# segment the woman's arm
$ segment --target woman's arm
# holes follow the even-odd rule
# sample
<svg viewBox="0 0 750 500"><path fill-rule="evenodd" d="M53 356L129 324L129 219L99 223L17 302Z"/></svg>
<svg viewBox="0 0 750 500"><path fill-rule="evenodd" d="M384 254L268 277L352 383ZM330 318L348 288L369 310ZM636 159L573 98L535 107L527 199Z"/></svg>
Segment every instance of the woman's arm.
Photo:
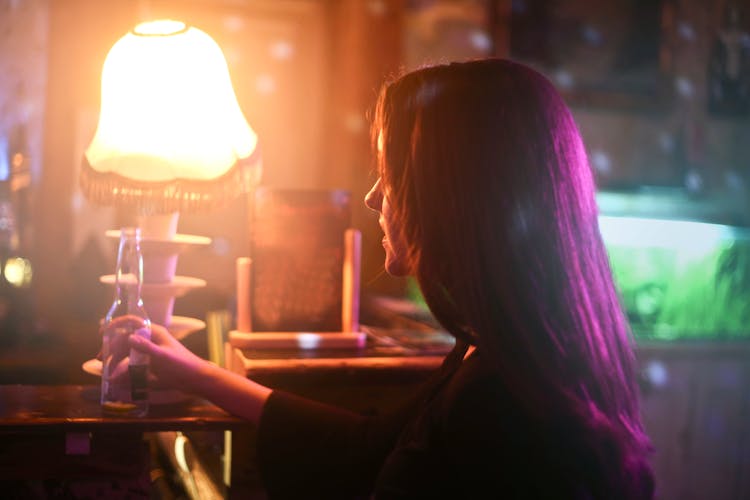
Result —
<svg viewBox="0 0 750 500"><path fill-rule="evenodd" d="M267 491L282 497L349 498L367 495L386 456L393 447L414 402L410 401L400 411L376 417L368 417L281 391L276 391L208 362L190 351L161 326L153 324L151 340L131 335L130 347L150 355L151 370L159 386L184 390L209 400L226 410L257 425L257 461Z"/></svg>
<svg viewBox="0 0 750 500"><path fill-rule="evenodd" d="M247 378L224 369L194 354L175 338L163 326L152 324L151 341L135 335L131 336L129 340L131 347L150 356L150 368L160 385L195 394L211 401L228 412L258 424L267 400L272 390Z"/></svg>

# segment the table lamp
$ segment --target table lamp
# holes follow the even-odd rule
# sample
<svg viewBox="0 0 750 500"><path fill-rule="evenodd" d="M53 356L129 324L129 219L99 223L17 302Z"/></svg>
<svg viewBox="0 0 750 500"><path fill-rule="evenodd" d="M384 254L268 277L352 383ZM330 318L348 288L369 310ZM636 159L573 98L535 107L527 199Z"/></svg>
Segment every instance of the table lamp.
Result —
<svg viewBox="0 0 750 500"><path fill-rule="evenodd" d="M219 46L203 31L176 20L157 20L142 23L118 40L109 51L103 66L101 85L101 104L98 125L92 141L85 152L79 181L84 194L92 203L123 207L133 212L141 229L144 260L143 296L152 321L169 327L175 297L206 283L200 279L175 276L178 255L186 246L211 243L209 238L177 234L178 213L216 209L237 196L250 191L260 180L261 164L257 137L245 118L236 99L226 62ZM119 237L119 231L106 231L109 237ZM104 276L102 282L113 283L113 277Z"/></svg>

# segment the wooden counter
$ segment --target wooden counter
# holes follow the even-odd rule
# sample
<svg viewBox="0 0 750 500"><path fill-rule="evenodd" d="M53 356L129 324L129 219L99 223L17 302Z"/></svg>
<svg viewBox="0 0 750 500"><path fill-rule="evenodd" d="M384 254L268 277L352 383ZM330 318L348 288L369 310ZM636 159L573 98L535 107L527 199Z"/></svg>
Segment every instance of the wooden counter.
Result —
<svg viewBox="0 0 750 500"><path fill-rule="evenodd" d="M0 434L29 434L115 432L143 432L201 430L224 430L248 425L245 421L230 415L207 401L189 397L178 403L167 405L152 405L147 416L138 418L104 414L99 405L99 386L64 385L58 386L0 385Z"/></svg>
<svg viewBox="0 0 750 500"><path fill-rule="evenodd" d="M0 475L5 493L21 498L31 493L28 488L52 488L48 495L78 495L104 498L125 492L132 497L150 498L161 468L153 463L153 438L161 435L197 431L211 431L222 435L225 430L244 432L252 426L246 421L228 414L219 408L203 400L187 397L174 404L152 405L147 416L138 418L104 414L99 405L99 386L64 385L56 386L0 385Z"/></svg>

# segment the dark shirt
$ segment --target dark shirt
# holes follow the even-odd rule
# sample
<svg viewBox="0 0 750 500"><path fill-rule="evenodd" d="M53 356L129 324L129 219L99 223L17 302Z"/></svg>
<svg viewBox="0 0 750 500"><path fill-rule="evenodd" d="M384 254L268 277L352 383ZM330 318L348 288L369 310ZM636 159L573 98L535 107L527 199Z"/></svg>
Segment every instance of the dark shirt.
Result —
<svg viewBox="0 0 750 500"><path fill-rule="evenodd" d="M511 403L497 374L486 370L477 351L462 361L465 349L457 346L419 394L399 411L383 416L367 417L277 391L270 395L259 425L258 438L258 460L261 476L270 498L561 498L591 499L575 450L561 450L528 422Z"/></svg>

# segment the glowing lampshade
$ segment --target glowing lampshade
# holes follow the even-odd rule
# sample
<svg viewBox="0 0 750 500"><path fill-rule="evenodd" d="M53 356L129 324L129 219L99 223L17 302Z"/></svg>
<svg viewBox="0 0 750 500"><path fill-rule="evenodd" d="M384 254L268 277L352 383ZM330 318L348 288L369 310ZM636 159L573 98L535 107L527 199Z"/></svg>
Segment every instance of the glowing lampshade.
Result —
<svg viewBox="0 0 750 500"><path fill-rule="evenodd" d="M153 322L171 326L174 298L205 284L203 280L175 275L178 255L186 245L206 244L211 239L176 234L178 214L187 211L208 210L220 207L241 194L251 191L259 182L261 167L257 136L244 117L233 90L227 65L219 46L205 33L176 20L158 20L139 24L112 46L103 65L99 122L92 141L85 152L79 181L84 195L95 204L122 206L132 211L141 230L144 268L143 294L146 299L146 308ZM113 283L112 276L102 276L100 282Z"/></svg>
<svg viewBox="0 0 750 500"><path fill-rule="evenodd" d="M158 20L140 24L114 44L105 61L102 74L100 117L95 135L85 153L80 180L84 194L95 203L134 207L141 216L216 207L235 196L248 191L259 182L260 160L257 136L244 117L233 90L226 62L218 45L203 31L174 20Z"/></svg>

